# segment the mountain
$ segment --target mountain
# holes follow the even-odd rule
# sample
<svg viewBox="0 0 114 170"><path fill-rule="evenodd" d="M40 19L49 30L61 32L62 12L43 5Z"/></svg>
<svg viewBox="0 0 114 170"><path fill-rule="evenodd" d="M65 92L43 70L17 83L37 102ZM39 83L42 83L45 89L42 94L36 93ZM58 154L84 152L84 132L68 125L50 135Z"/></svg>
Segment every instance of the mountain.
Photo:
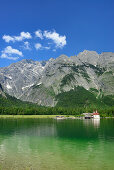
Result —
<svg viewBox="0 0 114 170"><path fill-rule="evenodd" d="M19 108L16 110L19 110L20 107L23 111L25 108L38 108L38 105L28 102L22 101L12 96L11 96L4 92L4 91L1 84L0 83L0 114L2 113L2 114L5 114L3 113L2 112L3 112L3 111L1 112L1 111L3 107L4 108L6 109L3 109L5 113L5 111L9 114L9 110L11 115L13 110L14 112L14 108L18 107L16 108Z"/></svg>
<svg viewBox="0 0 114 170"><path fill-rule="evenodd" d="M105 52L100 54L96 53L98 52L85 50L76 56L67 57L66 55L62 55L55 59L52 58L47 61L43 61L41 62L25 59L16 63L14 63L7 67L0 68L0 82L2 86L6 93L17 98L18 99L35 103L39 104L37 105L54 106L61 105L62 100L62 96L67 96L67 101L63 102L71 101L72 97L75 98L74 105L80 104L79 103L83 97L84 101L82 103L83 106L88 101L88 105L92 103L97 104L101 101L106 103L108 99L113 103L114 89L114 53L110 52ZM70 93L77 95L78 93L78 97L73 97ZM87 98L84 99L85 90ZM94 96L91 98L90 96Z"/></svg>
<svg viewBox="0 0 114 170"><path fill-rule="evenodd" d="M7 98L5 93L4 93L1 83L0 86L0 96L6 98Z"/></svg>

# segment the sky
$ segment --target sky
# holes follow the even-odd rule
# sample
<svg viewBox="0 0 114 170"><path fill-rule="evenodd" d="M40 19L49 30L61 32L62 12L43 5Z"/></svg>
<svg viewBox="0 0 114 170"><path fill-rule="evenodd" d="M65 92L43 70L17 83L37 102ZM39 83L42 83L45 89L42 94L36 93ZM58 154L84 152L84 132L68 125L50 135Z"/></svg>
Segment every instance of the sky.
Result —
<svg viewBox="0 0 114 170"><path fill-rule="evenodd" d="M31 59L40 61L58 57L62 54L69 56L77 55L80 51L81 52L85 50L97 51L98 53L107 52L114 52L114 0L9 0L0 0L0 67L8 66L12 63L19 61L23 59Z"/></svg>

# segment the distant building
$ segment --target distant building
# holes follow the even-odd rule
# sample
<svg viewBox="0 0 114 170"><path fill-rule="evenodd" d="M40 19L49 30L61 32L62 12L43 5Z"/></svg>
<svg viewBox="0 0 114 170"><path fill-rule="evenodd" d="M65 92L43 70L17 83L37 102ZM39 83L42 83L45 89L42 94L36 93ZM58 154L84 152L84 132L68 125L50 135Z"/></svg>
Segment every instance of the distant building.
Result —
<svg viewBox="0 0 114 170"><path fill-rule="evenodd" d="M87 119L91 119L92 117L92 113L83 113L83 114L86 120Z"/></svg>
<svg viewBox="0 0 114 170"><path fill-rule="evenodd" d="M96 119L100 119L100 115L97 111L96 109L96 112L93 113L93 118Z"/></svg>
<svg viewBox="0 0 114 170"><path fill-rule="evenodd" d="M96 119L100 119L100 115L97 111L96 109L96 112L90 113L83 113L83 114L85 118L85 119L89 119L93 118Z"/></svg>

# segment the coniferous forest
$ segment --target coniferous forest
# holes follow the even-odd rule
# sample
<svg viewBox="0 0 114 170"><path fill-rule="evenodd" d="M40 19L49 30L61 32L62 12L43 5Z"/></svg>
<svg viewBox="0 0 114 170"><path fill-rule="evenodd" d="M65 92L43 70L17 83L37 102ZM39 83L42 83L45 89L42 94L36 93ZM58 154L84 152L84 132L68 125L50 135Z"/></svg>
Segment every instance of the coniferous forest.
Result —
<svg viewBox="0 0 114 170"><path fill-rule="evenodd" d="M114 103L113 96L102 97L102 99L98 99L96 100L95 96L91 93L86 93L88 92L83 90L85 89L81 89L79 92L71 90L70 92L64 92L60 94L56 97L58 101L57 105L55 107L51 107L39 106L36 104L31 103L27 102L24 102L8 95L5 96L7 97L2 97L4 96L0 95L0 114L3 115L75 115L80 115L83 113L88 112L92 112L97 109L101 116L105 117L106 116L114 116Z"/></svg>

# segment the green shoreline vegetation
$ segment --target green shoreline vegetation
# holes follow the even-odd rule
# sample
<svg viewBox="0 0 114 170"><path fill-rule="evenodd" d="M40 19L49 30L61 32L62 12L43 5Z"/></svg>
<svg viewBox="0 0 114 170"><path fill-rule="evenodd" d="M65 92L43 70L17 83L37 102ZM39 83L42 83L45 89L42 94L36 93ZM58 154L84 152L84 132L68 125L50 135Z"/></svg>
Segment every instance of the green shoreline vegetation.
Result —
<svg viewBox="0 0 114 170"><path fill-rule="evenodd" d="M22 118L56 118L56 116L63 116L61 115L0 115L0 119L3 118L17 118L15 119ZM72 115L62 115L65 117L75 117Z"/></svg>
<svg viewBox="0 0 114 170"><path fill-rule="evenodd" d="M87 112L91 113L95 110L97 109L100 114L101 117L114 117L114 107L109 107L103 108L93 107L89 108L91 107L86 108L82 107L70 108L54 107L37 107L39 106L34 107L30 106L31 107L0 107L0 115L28 115L32 116L32 115L41 117L44 116L44 115L49 117L50 115L52 116L57 115L76 116L81 116L81 114L86 112L87 114Z"/></svg>
<svg viewBox="0 0 114 170"><path fill-rule="evenodd" d="M23 118L28 119L34 119L45 118L43 119L48 118L52 118L50 119L55 118L57 117L55 116L64 116L65 118L69 118L67 117L72 118L76 117L77 118L82 117L82 115L0 115L0 119L11 119L9 118L14 119L19 119ZM105 116L100 117L103 118L114 118L114 117L110 116L109 117Z"/></svg>
<svg viewBox="0 0 114 170"><path fill-rule="evenodd" d="M51 107L39 106L36 104L31 103L22 101L6 94L5 93L5 97L1 95L0 96L0 115L38 115L39 117L45 115L49 117L49 115L62 115L71 116L69 115L77 116L81 116L82 113L91 113L96 110L99 112L101 117L114 117L114 96L102 96L102 98L98 98L98 100L93 93L88 91L81 87L77 87L74 91L72 90L68 92L64 92L56 96L56 98L58 102L56 106L55 107Z"/></svg>

